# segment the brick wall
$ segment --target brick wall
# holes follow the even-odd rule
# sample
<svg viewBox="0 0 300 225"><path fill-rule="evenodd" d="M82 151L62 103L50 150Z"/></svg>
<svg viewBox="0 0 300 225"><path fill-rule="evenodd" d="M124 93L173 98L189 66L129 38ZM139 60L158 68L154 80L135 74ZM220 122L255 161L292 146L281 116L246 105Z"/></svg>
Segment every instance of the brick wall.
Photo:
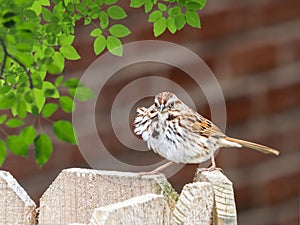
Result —
<svg viewBox="0 0 300 225"><path fill-rule="evenodd" d="M281 155L277 157L262 154L246 149L224 149L217 155L217 164L234 183L238 213L239 225L297 225L299 220L300 160L300 88L300 5L300 0L288 0L284 1L274 0L234 1L210 0L202 14L202 29L185 28L176 35L164 34L159 39L173 42L189 48L204 59L216 76L222 88L226 101L228 119L226 134L233 136L259 142L281 150ZM142 76L157 74L176 82L189 92L196 103L198 111L209 118L210 111L202 92L193 81L181 71L172 67L155 63L148 63L141 66L135 65L117 73L106 85L101 92L96 110L99 134L114 156L125 162L135 160L139 163L149 163L160 158L152 153L134 153L126 148L116 139L110 124L110 110L113 100L121 89L127 84ZM26 160L9 155L3 168L12 172L29 193L36 200L62 169L68 167L88 167L77 148L59 142L55 144L55 151L50 161L40 170L33 162L33 154ZM82 57L81 61L67 63L66 73L71 76L81 76L86 68L96 59L92 49L92 39L87 36L93 27L83 27L78 25L76 45ZM124 40L126 42L141 40L154 39L150 25L146 23L147 19L141 10L128 9L130 16L125 23L133 30L133 34ZM179 191L185 183L191 181L197 166L188 165L169 179ZM66 117L58 112L57 118ZM101 76L101 67L98 74Z"/></svg>

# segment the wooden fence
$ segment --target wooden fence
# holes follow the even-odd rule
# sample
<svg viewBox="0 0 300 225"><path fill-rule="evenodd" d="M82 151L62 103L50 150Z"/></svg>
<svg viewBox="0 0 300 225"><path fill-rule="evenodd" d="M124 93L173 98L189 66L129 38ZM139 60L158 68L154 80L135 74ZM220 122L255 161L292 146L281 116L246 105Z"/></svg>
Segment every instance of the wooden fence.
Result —
<svg viewBox="0 0 300 225"><path fill-rule="evenodd" d="M53 182L40 199L39 209L24 190L8 172L0 170L0 224L74 224L107 225L175 225L179 224L194 225L232 225L237 224L236 211L232 184L221 171L197 171L194 182L189 184L185 185L180 195L177 194L163 174L142 176L136 173L119 172L72 168L63 170Z"/></svg>

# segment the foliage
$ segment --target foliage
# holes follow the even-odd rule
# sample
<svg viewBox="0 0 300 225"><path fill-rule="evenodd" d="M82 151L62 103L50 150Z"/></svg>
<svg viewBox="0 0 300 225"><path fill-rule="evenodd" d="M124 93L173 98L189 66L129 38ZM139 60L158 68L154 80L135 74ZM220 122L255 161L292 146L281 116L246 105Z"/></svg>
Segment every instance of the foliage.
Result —
<svg viewBox="0 0 300 225"><path fill-rule="evenodd" d="M76 136L71 123L64 120L54 121L50 119L60 107L65 113L71 113L76 107L75 101L86 101L94 97L93 92L74 78L66 80L62 74L65 66L65 60L79 60L80 56L72 44L75 38L74 34L76 22L80 20L85 24L95 26L89 36L94 37L94 51L97 56L106 49L114 55L121 56L123 52L121 39L131 34L130 29L120 22L128 16L125 10L117 4L117 0L52 0L11 0L0 3L0 126L0 131L5 137L0 143L0 166L5 161L7 148L11 152L20 156L27 157L30 145L34 147L37 165L41 166L45 164L51 155L53 148L51 138L42 130L41 122L45 121L50 123L55 137L70 144L76 144ZM172 34L180 30L187 24L193 27L200 28L200 21L198 11L205 6L207 0L167 0L158 2L157 0L130 0L130 7L135 8L143 7L149 22L153 23L153 32L156 37L169 30ZM13 129L18 129L19 133L12 135L7 131ZM68 94L61 94L63 89L68 91ZM53 83L48 80L53 80L53 75L57 76Z"/></svg>

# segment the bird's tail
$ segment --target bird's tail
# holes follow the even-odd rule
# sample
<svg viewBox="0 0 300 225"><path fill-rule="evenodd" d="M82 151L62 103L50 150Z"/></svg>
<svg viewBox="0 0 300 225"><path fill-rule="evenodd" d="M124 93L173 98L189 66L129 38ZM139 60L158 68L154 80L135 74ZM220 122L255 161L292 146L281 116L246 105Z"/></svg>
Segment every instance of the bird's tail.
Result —
<svg viewBox="0 0 300 225"><path fill-rule="evenodd" d="M279 151L269 147L255 143L238 139L229 137L224 138L228 141L237 143L244 147L245 147L256 150L262 152L266 154L272 154L279 155L280 152Z"/></svg>

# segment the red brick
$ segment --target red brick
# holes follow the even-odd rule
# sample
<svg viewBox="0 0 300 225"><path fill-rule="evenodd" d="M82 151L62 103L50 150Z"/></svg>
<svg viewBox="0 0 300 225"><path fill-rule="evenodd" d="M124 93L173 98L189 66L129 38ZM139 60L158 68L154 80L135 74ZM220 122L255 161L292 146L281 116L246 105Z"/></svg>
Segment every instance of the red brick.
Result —
<svg viewBox="0 0 300 225"><path fill-rule="evenodd" d="M274 112L279 112L285 110L285 111L296 107L300 104L300 82L299 82L288 85L276 88L269 91L267 95L267 105L268 111L269 113Z"/></svg>
<svg viewBox="0 0 300 225"><path fill-rule="evenodd" d="M294 35L294 37L288 39L280 42L278 47L279 49L279 56L280 62L282 65L287 64L298 63L300 60L300 33L299 31L298 35Z"/></svg>
<svg viewBox="0 0 300 225"><path fill-rule="evenodd" d="M199 38L205 40L230 35L256 26L260 26L261 20L255 18L262 18L264 23L269 24L290 19L295 19L299 14L298 0L290 0L283 4L279 1L274 1L263 4L255 4L251 7L244 4L237 4L233 7L229 7L225 9L221 9L213 13L206 13L205 8L201 14L202 27L201 31L187 26L181 31L176 33L176 35L170 34L167 32L158 38L161 39L183 44L187 35L188 35L191 40L198 41ZM73 71L77 69L84 69L89 65L97 58L93 51L93 44L94 38L89 37L89 34L93 27L91 26L78 26L76 29L76 33L75 46L82 57L81 60L75 61L66 61L67 65L67 71ZM136 19L140 21L138 26L139 30L136 30L136 26L130 27L134 33L121 41L124 43L136 40L145 40L153 37L152 24L147 22L147 15L144 14L142 9L130 9L130 12L138 15ZM256 12L260 15L254 15L253 12Z"/></svg>
<svg viewBox="0 0 300 225"><path fill-rule="evenodd" d="M286 21L288 20L299 19L300 13L300 1L298 0L287 0L283 2L280 0L272 0L274 1L269 1L261 8L262 14L262 23L265 24L272 24Z"/></svg>
<svg viewBox="0 0 300 225"><path fill-rule="evenodd" d="M203 14L201 18L202 24L202 29L199 33L199 35L203 40L216 38L219 37L228 35L238 31L243 28L244 30L245 24L245 17L246 7L241 6L237 3L235 6L217 11L217 12L209 14ZM205 13L205 8L204 11Z"/></svg>
<svg viewBox="0 0 300 225"><path fill-rule="evenodd" d="M250 73L262 72L275 67L277 58L276 51L276 46L270 44L258 45L253 44L249 44L245 47L240 47L232 50L228 55L223 57L227 58L228 56L230 67L231 65L231 70L233 75L238 75Z"/></svg>
<svg viewBox="0 0 300 225"><path fill-rule="evenodd" d="M280 225L299 225L299 209L295 209L293 213L292 211L289 216L283 220L281 221Z"/></svg>
<svg viewBox="0 0 300 225"><path fill-rule="evenodd" d="M294 59L295 61L299 61L300 59L300 36L298 39L294 40L291 44L292 48L294 52Z"/></svg>
<svg viewBox="0 0 300 225"><path fill-rule="evenodd" d="M28 158L23 158L9 153L3 165L2 169L12 172L16 179L29 177L40 173L44 171L50 170L58 166L64 165L66 166L72 163L70 159L74 151L78 151L77 147L75 147L69 144L61 142L61 144L54 144L54 150L48 162L40 169L35 162L35 158L33 148L30 148Z"/></svg>
<svg viewBox="0 0 300 225"><path fill-rule="evenodd" d="M227 117L227 122L230 124L238 123L243 122L250 118L251 116L251 109L253 106L252 101L250 96L246 95L242 96L238 96L234 98L228 99L226 99Z"/></svg>
<svg viewBox="0 0 300 225"><path fill-rule="evenodd" d="M279 203L286 200L286 199L290 199L299 197L300 191L300 172L296 172L292 174L286 174L282 177L277 178L268 182L269 183L263 184L263 188L261 190L263 191L263 195L262 195L264 199L261 201L265 201L268 204L274 204Z"/></svg>
<svg viewBox="0 0 300 225"><path fill-rule="evenodd" d="M290 121L290 128L282 132L277 132L275 131L271 133L264 132L263 136L257 137L253 140L252 138L246 138L250 141L253 141L279 150L283 154L288 154L292 152L296 152L300 148L299 137L300 129L300 125L293 124L293 121ZM276 156L268 155L257 152L252 150L246 149L238 149L237 156L238 161L235 166L239 168L242 167L252 166L258 163L261 163L268 160L276 160ZM243 137L238 137L241 138Z"/></svg>
<svg viewBox="0 0 300 225"><path fill-rule="evenodd" d="M257 164L264 162L265 162L268 160L272 160L273 156L274 158L275 156L268 155L248 148L242 148L237 150L240 151L236 154L238 154L238 162L237 167L244 167ZM258 142L254 140L253 140L253 142ZM265 143L263 144L267 145L269 144Z"/></svg>
<svg viewBox="0 0 300 225"><path fill-rule="evenodd" d="M255 196L256 195L253 195L251 186L247 185L245 187L245 185L234 189L235 198L236 204L236 206L239 211L240 212L245 210L249 208L251 208L252 204L253 204L252 201Z"/></svg>

